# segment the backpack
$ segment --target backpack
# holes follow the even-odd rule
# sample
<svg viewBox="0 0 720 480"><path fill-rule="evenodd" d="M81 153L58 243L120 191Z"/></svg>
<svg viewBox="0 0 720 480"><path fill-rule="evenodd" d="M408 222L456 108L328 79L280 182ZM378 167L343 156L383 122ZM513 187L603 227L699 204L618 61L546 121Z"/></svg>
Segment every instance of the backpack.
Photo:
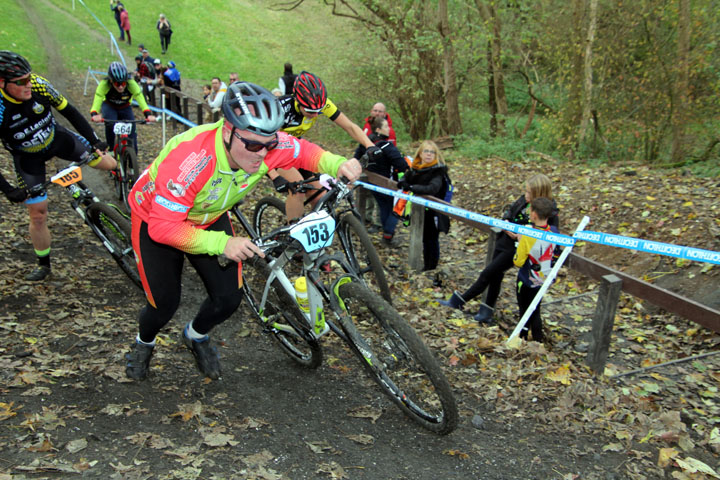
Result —
<svg viewBox="0 0 720 480"><path fill-rule="evenodd" d="M448 203L451 203L454 192L454 186L449 176L446 171L443 176L443 184L442 188L438 197Z"/></svg>

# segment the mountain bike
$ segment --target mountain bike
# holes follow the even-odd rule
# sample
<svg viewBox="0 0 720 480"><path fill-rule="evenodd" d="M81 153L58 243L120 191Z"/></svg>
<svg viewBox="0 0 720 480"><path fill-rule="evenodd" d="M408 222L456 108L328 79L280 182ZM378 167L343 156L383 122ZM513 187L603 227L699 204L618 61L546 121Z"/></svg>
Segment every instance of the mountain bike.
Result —
<svg viewBox="0 0 720 480"><path fill-rule="evenodd" d="M103 119L104 122L113 124L113 130L116 136L113 151L113 155L117 163L117 168L111 171L110 174L118 200L122 201L128 212L130 211L129 202L129 195L132 187L142 172L139 165L134 143L130 135L132 132L133 124L147 124L146 120L121 120Z"/></svg>
<svg viewBox="0 0 720 480"><path fill-rule="evenodd" d="M392 298L382 262L362 221L354 204L352 195L347 195L344 202L332 206L340 209L337 232L342 250L346 257L360 277L372 291L377 291L387 302L392 303ZM256 232L261 236L287 223L284 201L278 197L268 196L260 199L256 205L253 215L253 226ZM322 174L317 174L303 181L289 183L288 188L298 193L305 193L316 190L305 202L306 205L323 193L324 189L319 190L311 184L319 180Z"/></svg>
<svg viewBox="0 0 720 480"><path fill-rule="evenodd" d="M338 335L358 358L368 374L406 415L425 428L440 434L448 434L457 427L458 413L452 389L435 357L418 334L385 299L368 289L351 262L342 253L327 253L339 226L343 210L334 207L352 192L343 182L328 177L321 180L329 189L309 214L305 215L295 224L282 226L263 235L258 234L237 206L232 211L247 234L265 254L265 258L256 257L243 261L243 293L251 310L265 332L273 336L285 354L304 368L318 368L322 362L323 352L320 339L331 331ZM291 278L298 273L304 280L307 297L302 302ZM328 262L342 267L328 272L321 267ZM219 256L221 266L229 261Z"/></svg>
<svg viewBox="0 0 720 480"><path fill-rule="evenodd" d="M82 181L82 167L95 158L94 154L86 153L81 161L72 163L60 170L47 181L42 184L36 185L27 190L30 196L41 194L44 189L54 183L64 187L71 197L70 205L90 228L120 267L135 285L142 289L142 285L137 268L132 246L130 220L117 206L100 201L91 190Z"/></svg>

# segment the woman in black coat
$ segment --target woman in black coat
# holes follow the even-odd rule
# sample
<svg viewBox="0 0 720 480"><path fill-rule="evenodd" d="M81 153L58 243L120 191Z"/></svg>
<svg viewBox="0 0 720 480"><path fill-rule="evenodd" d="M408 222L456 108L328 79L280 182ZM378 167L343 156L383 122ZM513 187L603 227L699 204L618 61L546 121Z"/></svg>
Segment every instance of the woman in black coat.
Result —
<svg viewBox="0 0 720 480"><path fill-rule="evenodd" d="M411 168L398 183L399 188L421 195L426 195L443 198L444 179L447 172L447 168L442 161L440 150L434 142L427 140L422 142L415 154ZM426 207L425 212L423 235L423 245L424 271L433 270L438 266L440 252L438 220L441 214Z"/></svg>

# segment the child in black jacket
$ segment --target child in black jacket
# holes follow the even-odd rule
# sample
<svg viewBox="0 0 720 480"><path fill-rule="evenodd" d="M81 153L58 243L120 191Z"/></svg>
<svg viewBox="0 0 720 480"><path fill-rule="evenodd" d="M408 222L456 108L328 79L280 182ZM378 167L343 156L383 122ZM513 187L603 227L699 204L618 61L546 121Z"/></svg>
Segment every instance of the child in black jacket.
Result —
<svg viewBox="0 0 720 480"><path fill-rule="evenodd" d="M518 235L512 232L503 230L497 234L492 260L483 270L473 285L461 294L455 291L449 300L438 302L442 305L462 310L466 302L470 301L488 289L486 303L482 304L474 319L480 323L492 323L495 305L500 292L502 282L505 272L513 266L513 258L515 254L515 245ZM552 186L549 178L543 174L536 174L529 178L525 184L525 193L519 197L505 212L502 219L520 225L527 225L529 221L529 203L535 198L545 197L552 200ZM552 226L559 228L559 220L557 207L553 200L553 211L547 222Z"/></svg>

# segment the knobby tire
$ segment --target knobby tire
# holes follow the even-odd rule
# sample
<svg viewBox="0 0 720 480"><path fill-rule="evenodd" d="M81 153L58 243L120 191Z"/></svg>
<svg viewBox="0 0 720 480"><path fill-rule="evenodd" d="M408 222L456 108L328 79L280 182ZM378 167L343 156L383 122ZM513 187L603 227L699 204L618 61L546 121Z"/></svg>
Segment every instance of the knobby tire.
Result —
<svg viewBox="0 0 720 480"><path fill-rule="evenodd" d="M338 232L343 250L345 255L370 290L377 292L387 301L392 304L392 299L382 262L367 231L362 223L351 211L340 217Z"/></svg>
<svg viewBox="0 0 720 480"><path fill-rule="evenodd" d="M360 359L367 372L407 416L428 430L441 434L448 434L456 428L458 421L457 405L450 385L435 357L416 332L398 313L390 304L358 282L349 282L339 286L338 291L350 317L340 322L352 350ZM372 350L373 356L367 355Z"/></svg>
<svg viewBox="0 0 720 480"><path fill-rule="evenodd" d="M136 153L133 148L127 146L120 156L120 160L122 164L122 170L123 178L120 186L121 190L121 197L128 211L130 211L130 192L134 184L137 180L141 172L139 166Z"/></svg>
<svg viewBox="0 0 720 480"><path fill-rule="evenodd" d="M263 290L272 271L264 259L254 257L243 262L243 292L248 304L262 326L271 333L281 348L291 359L304 368L315 369L321 365L323 356L321 347L317 339L310 336L310 328L307 320L294 298L290 296L277 279L272 283L265 306L265 310L261 313L260 306ZM274 328L263 321L263 317L273 318L274 322L292 326L299 333L293 334Z"/></svg>
<svg viewBox="0 0 720 480"><path fill-rule="evenodd" d="M140 279L137 266L132 248L131 227L129 220L113 206L98 201L90 205L87 210L88 221L95 234L102 240L104 245L121 268L135 285L142 289L142 283Z"/></svg>

